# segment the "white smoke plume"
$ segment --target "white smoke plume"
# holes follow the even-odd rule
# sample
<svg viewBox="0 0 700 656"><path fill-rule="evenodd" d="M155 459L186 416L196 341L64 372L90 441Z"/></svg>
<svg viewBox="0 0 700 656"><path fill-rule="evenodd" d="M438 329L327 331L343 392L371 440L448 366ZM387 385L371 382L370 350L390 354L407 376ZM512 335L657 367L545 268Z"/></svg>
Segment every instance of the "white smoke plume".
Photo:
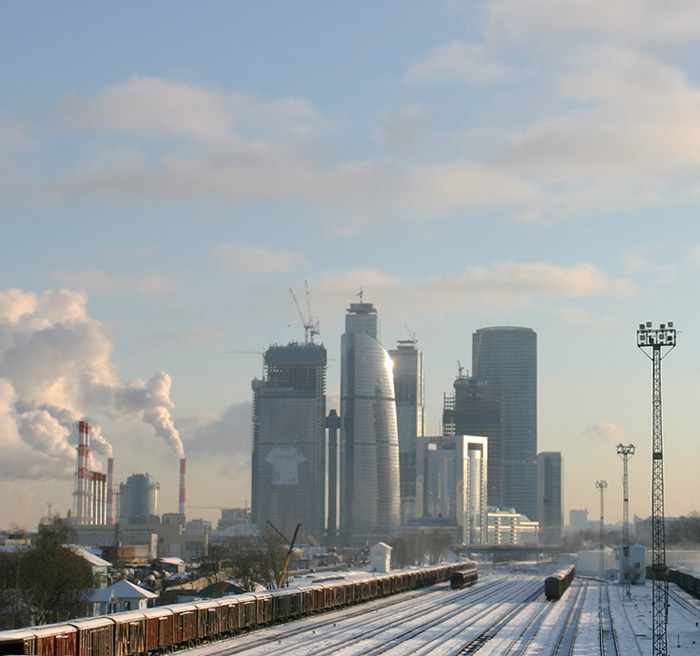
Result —
<svg viewBox="0 0 700 656"><path fill-rule="evenodd" d="M119 381L115 365L111 362L112 346L109 326L89 317L86 309L87 297L83 292L64 289L48 291L41 294L14 289L0 291L0 454L0 478L31 479L71 478L75 467L78 420L84 418L91 424L91 447L109 458L113 447L102 436L99 421L85 415L103 415L118 421L142 421L153 426L156 435L161 437L183 458L182 444L168 412L173 406L169 398L171 381L167 374L158 371L148 382L134 380L123 383Z"/></svg>

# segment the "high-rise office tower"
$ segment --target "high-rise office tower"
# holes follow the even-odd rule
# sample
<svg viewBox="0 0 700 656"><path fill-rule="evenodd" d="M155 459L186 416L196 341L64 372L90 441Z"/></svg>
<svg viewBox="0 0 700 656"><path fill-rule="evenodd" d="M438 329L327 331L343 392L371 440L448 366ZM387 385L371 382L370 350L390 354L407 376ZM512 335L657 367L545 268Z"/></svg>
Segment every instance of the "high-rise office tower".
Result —
<svg viewBox="0 0 700 656"><path fill-rule="evenodd" d="M455 393L444 396L443 421L443 435L472 435L488 437L488 505L501 508L503 504L502 457L502 404L500 396L492 392L488 384L473 377L462 376L460 372L453 385Z"/></svg>
<svg viewBox="0 0 700 656"><path fill-rule="evenodd" d="M533 520L537 515L537 335L532 329L523 327L490 327L477 330L473 335L472 346L472 368L474 377L487 383L492 392L500 396L502 401L502 420L503 424L501 457L502 461L503 507L512 508Z"/></svg>
<svg viewBox="0 0 700 656"><path fill-rule="evenodd" d="M402 526L408 519L418 516L416 505L416 438L425 434L425 409L423 353L418 347L415 339L398 341L396 349L388 351L393 363L393 379L396 398L396 405L399 448L400 490L400 513Z"/></svg>
<svg viewBox="0 0 700 656"><path fill-rule="evenodd" d="M319 544L323 540L325 521L325 396L327 354L324 346L312 343L292 343L286 346L272 345L264 354L264 379L252 381L253 397L252 507L251 518L261 529L267 521L290 537L297 524L302 524L299 542L310 536Z"/></svg>
<svg viewBox="0 0 700 656"><path fill-rule="evenodd" d="M395 399L391 358L379 341L379 324L376 310L372 303L352 303L346 314L345 331L341 340L341 537L346 544L389 538L399 523L400 500L399 479L399 450Z"/></svg>
<svg viewBox="0 0 700 656"><path fill-rule="evenodd" d="M562 539L563 527L563 478L562 457L560 452L540 452L537 457L537 474L538 488L537 497L538 511L537 520L539 524L539 539L541 545L559 545Z"/></svg>

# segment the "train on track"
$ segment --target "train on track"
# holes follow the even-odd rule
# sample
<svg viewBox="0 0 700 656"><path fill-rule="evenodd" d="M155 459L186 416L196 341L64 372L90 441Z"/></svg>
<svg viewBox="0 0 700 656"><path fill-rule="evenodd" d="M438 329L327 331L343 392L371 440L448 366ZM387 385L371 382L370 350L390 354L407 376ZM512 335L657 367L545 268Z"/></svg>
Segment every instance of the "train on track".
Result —
<svg viewBox="0 0 700 656"><path fill-rule="evenodd" d="M307 586L233 595L212 600L177 604L95 617L72 620L62 623L0 632L0 655L75 656L140 656L165 653L267 626L300 618L311 614L325 612L448 581L453 573L465 569L464 562L358 578L314 582Z"/></svg>
<svg viewBox="0 0 700 656"><path fill-rule="evenodd" d="M678 585L684 590L696 598L700 600L700 573L694 571L689 569L671 567L667 569L667 580ZM647 576L653 578L653 571L650 566Z"/></svg>
<svg viewBox="0 0 700 656"><path fill-rule="evenodd" d="M476 568L476 562L465 563L462 569L454 572L450 575L450 584L452 589L461 589L472 585L476 583L478 579L478 571Z"/></svg>
<svg viewBox="0 0 700 656"><path fill-rule="evenodd" d="M545 596L549 600L558 600L568 588L573 580L575 575L575 567L572 565L567 565L557 570L553 573L545 578L544 587Z"/></svg>

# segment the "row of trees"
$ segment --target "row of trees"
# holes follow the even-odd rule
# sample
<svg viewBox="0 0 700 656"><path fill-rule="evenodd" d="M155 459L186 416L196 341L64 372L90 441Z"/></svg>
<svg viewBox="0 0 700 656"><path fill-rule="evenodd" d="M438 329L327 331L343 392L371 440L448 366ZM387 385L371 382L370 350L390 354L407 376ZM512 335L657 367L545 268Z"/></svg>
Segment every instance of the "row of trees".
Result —
<svg viewBox="0 0 700 656"><path fill-rule="evenodd" d="M58 622L86 615L88 598L94 585L92 572L88 564L64 544L71 542L69 529L61 520L55 520L49 524L40 526L35 548L25 553L0 553L0 627L6 629L38 624Z"/></svg>

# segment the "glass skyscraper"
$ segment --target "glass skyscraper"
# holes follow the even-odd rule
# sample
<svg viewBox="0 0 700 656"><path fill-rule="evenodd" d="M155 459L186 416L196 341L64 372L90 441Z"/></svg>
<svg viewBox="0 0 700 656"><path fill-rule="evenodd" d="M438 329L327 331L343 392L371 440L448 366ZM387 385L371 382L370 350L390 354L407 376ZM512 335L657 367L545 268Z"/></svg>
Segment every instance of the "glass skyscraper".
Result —
<svg viewBox="0 0 700 656"><path fill-rule="evenodd" d="M502 455L502 402L500 396L492 392L488 384L473 377L467 377L460 374L453 384L454 394L444 396L443 419L443 435L472 435L488 437L488 505L501 508L503 504Z"/></svg>
<svg viewBox="0 0 700 656"><path fill-rule="evenodd" d="M502 425L501 476L503 492L503 508L513 508L534 521L537 517L537 335L530 327L484 327L473 334L472 345L472 368L474 377L487 383L491 392L501 397L502 405Z"/></svg>
<svg viewBox="0 0 700 656"><path fill-rule="evenodd" d="M425 408L423 350L418 349L416 339L398 341L397 348L389 351L393 364L393 377L396 399L396 404L399 450L401 516L402 526L409 519L420 515L416 506L416 438L425 434Z"/></svg>
<svg viewBox="0 0 700 656"><path fill-rule="evenodd" d="M310 536L318 543L322 542L325 529L325 398L327 352L324 346L312 343L301 344L293 343L286 346L271 346L264 354L265 373L262 380L252 381L253 397L252 508L252 521L262 528L268 519L277 528L291 537L298 522L302 524L299 542Z"/></svg>
<svg viewBox="0 0 700 656"><path fill-rule="evenodd" d="M341 537L346 544L355 544L389 538L399 523L399 450L396 408L391 358L379 341L379 324L376 310L372 303L352 303L346 314L345 331L341 339L341 509L340 517Z"/></svg>

